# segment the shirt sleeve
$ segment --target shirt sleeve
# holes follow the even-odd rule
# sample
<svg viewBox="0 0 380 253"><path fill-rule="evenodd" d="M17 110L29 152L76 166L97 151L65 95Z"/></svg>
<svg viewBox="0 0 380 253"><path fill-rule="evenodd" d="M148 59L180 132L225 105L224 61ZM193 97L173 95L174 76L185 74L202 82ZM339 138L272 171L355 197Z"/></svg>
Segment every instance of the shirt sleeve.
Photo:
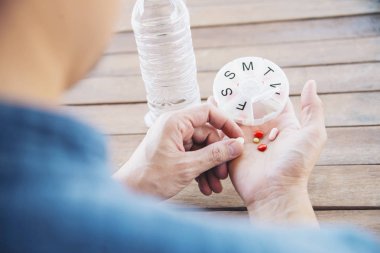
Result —
<svg viewBox="0 0 380 253"><path fill-rule="evenodd" d="M11 194L1 195L8 208L0 209L0 231L6 231L4 235L0 232L0 252L44 252L49 253L72 252L96 252L181 253L193 252L222 253L260 253L292 253L296 252L319 253L325 252L344 253L358 252L362 253L379 252L380 247L377 241L369 235L348 228L313 229L290 227L282 228L258 227L240 219L235 220L220 218L190 216L182 212L178 212L151 199L128 192L111 180L96 179L87 177L86 181L78 177L66 181L62 178L51 183L39 184L40 190L36 189Z"/></svg>
<svg viewBox="0 0 380 253"><path fill-rule="evenodd" d="M379 252L380 246L370 235L360 233L354 229L350 228L310 229L298 227L288 228L259 228L242 219L233 220L220 218L190 216L180 212L175 212L169 208L148 199L127 193L125 198L121 197L117 204L106 207L104 212L105 216L104 231L108 239L104 241L106 247L112 252L141 252L145 253L156 252L224 252L228 253L253 252L285 253L304 252L332 252L336 253L363 252Z"/></svg>

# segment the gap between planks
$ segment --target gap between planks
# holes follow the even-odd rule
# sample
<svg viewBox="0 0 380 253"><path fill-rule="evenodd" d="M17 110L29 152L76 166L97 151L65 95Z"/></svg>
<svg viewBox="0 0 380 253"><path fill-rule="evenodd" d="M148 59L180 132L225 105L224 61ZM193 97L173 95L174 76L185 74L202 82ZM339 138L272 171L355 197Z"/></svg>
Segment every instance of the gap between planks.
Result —
<svg viewBox="0 0 380 253"><path fill-rule="evenodd" d="M328 140L319 160L317 165L329 166L356 165L376 165L380 164L380 156L379 152L380 148L380 126L375 127L367 127L339 128L327 129L328 136ZM119 167L127 161L144 137L146 135L118 135L108 137L112 160L115 167Z"/></svg>
<svg viewBox="0 0 380 253"><path fill-rule="evenodd" d="M380 75L375 74L380 67L380 62L378 63L366 63L350 64L331 66L306 67L300 68L285 68L283 69L287 76L290 84L290 92L291 96L300 94L306 80L314 79L318 82L318 94L332 94L380 91ZM89 105L112 104L121 104L146 102L146 94L144 84L142 78L138 74L133 76L117 77L108 77L88 78L83 80L71 90L66 93L63 99L63 103L69 105L80 105L85 104ZM198 81L200 89L201 97L205 99L212 94L213 80L217 72L204 72L198 74Z"/></svg>
<svg viewBox="0 0 380 253"><path fill-rule="evenodd" d="M380 61L380 36L375 37L351 39L333 40L316 42L314 41L310 42L269 45L264 45L237 47L221 48L199 49L195 51L197 62L198 73L205 72L216 71L226 63L238 57L249 55L255 55L269 59L276 63L282 67L299 67L331 65L354 63L367 63ZM105 55L99 62L89 75L90 77L113 76L122 76L140 74L140 67L137 53L127 53L125 54Z"/></svg>
<svg viewBox="0 0 380 253"><path fill-rule="evenodd" d="M380 125L380 115L377 108L380 108L380 92L369 92L361 93L357 92L355 93L349 93L329 95L321 95L320 97L324 104L326 126L352 126L359 125L363 126ZM147 128L143 120L143 115L148 111L146 103L142 104L101 105L87 106L67 106L62 109L80 119L91 123L107 134L132 134L130 133L142 134L146 132ZM300 96L291 98L296 114L300 116Z"/></svg>
<svg viewBox="0 0 380 253"><path fill-rule="evenodd" d="M321 227L334 225L337 226L345 226L349 225L350 226L354 225L360 230L364 230L372 233L380 239L380 210L316 210L315 212ZM179 213L197 218L209 218L222 217L225 219L242 219L246 222L249 222L248 218L248 214L246 210L236 211L231 211L215 210L204 209L204 211L188 210L184 210L176 209Z"/></svg>
<svg viewBox="0 0 380 253"><path fill-rule="evenodd" d="M232 212L247 212L247 208L245 206L235 207L207 207L203 208L195 206L188 206L174 203L165 201L160 205L164 205L175 210L181 211L184 212ZM380 206L313 206L313 210L316 211L326 212L333 211L380 211Z"/></svg>
<svg viewBox="0 0 380 253"><path fill-rule="evenodd" d="M380 12L380 3L375 0L354 0L336 1L332 0L306 1L299 0L287 1L276 1L272 0L266 1L254 1L244 1L236 2L235 0L233 5L229 2L211 2L194 5L192 1L187 1L190 12L191 25L194 27L211 26L220 26L234 24L258 23L290 20L317 18L335 17L352 15L376 13ZM115 27L115 31L131 31L131 18L133 2L124 0L119 21Z"/></svg>
<svg viewBox="0 0 380 253"><path fill-rule="evenodd" d="M316 210L336 210L334 209L347 210L359 209L364 210L380 210L380 186L376 183L380 175L380 165L358 165L356 166L325 166L323 167L317 166L313 171L310 178L308 188L312 204ZM244 204L235 190L229 179L223 181L224 188L222 193L205 196L200 193L197 183L193 182L187 187L174 197L165 202L170 205L175 204L183 205L181 208L194 208L196 207L216 209L241 210L244 208Z"/></svg>
<svg viewBox="0 0 380 253"><path fill-rule="evenodd" d="M231 47L259 45L279 44L296 42L334 40L343 39L371 37L379 35L380 31L378 24L380 21L380 14L374 15L363 15L334 18L304 20L277 22L266 24L233 25L220 27L205 27L192 29L192 36L194 48L199 49L225 47ZM132 32L124 32L115 34L106 50L105 54L136 52L137 50L134 36Z"/></svg>

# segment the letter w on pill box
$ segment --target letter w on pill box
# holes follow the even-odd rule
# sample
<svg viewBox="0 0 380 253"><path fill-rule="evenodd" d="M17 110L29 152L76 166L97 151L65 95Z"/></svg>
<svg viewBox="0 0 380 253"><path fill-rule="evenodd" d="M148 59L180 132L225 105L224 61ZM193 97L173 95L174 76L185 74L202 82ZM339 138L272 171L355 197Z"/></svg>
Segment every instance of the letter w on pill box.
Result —
<svg viewBox="0 0 380 253"><path fill-rule="evenodd" d="M260 125L278 116L284 108L287 102L289 95L289 83L285 74L279 66L272 62L266 59L258 57L245 57L233 60L220 69L215 78L213 88L213 93L218 107L223 111L231 118L237 122L246 125Z"/></svg>

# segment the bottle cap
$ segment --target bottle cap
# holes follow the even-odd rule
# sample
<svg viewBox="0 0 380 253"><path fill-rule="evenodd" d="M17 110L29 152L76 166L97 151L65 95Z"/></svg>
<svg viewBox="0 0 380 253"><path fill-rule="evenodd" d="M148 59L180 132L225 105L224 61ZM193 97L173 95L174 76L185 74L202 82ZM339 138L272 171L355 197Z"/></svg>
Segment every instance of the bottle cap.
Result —
<svg viewBox="0 0 380 253"><path fill-rule="evenodd" d="M237 122L246 125L260 125L278 116L285 106L289 96L289 85L287 77L280 67L274 63L266 59L258 57L246 57L233 60L220 69L215 78L213 88L213 93L218 107L223 111L231 118Z"/></svg>

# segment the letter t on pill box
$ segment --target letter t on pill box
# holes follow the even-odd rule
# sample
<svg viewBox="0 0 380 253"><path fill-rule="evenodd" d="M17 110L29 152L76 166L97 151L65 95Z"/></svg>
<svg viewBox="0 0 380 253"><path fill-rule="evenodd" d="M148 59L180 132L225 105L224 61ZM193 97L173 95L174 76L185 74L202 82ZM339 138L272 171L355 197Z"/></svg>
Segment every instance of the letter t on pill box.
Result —
<svg viewBox="0 0 380 253"><path fill-rule="evenodd" d="M246 57L236 59L226 64L217 74L214 81L213 92L217 105L228 116L237 122L246 125L260 125L278 116L284 108L287 102L289 95L289 85L287 77L280 67L274 63L266 59L258 57Z"/></svg>

